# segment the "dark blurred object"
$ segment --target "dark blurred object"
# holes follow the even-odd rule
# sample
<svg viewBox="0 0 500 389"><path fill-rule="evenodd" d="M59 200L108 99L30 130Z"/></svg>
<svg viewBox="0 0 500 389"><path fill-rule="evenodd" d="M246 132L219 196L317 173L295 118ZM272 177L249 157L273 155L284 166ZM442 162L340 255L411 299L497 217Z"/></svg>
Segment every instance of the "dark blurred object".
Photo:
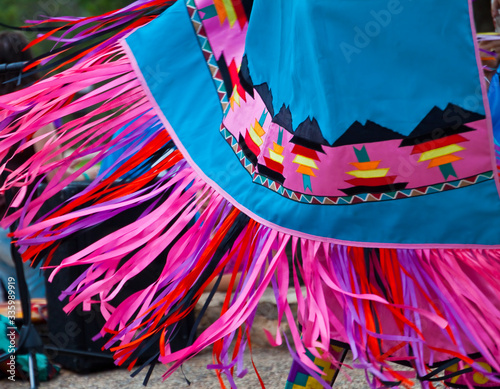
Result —
<svg viewBox="0 0 500 389"><path fill-rule="evenodd" d="M24 50L29 43L26 37L20 33L15 31L1 31L0 36L0 95L8 94L15 91L36 81L38 77L35 72L28 75L24 75L22 79L20 77L24 62L30 61L33 57L30 50Z"/></svg>
<svg viewBox="0 0 500 389"><path fill-rule="evenodd" d="M477 32L483 33L484 32L491 32L495 31L491 13L491 0L476 0L472 2L473 6L474 18Z"/></svg>

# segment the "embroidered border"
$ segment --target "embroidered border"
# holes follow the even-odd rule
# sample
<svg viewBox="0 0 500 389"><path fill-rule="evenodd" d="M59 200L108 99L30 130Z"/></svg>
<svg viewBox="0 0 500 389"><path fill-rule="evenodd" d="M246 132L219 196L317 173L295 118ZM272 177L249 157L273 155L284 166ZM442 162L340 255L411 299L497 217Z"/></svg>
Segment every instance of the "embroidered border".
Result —
<svg viewBox="0 0 500 389"><path fill-rule="evenodd" d="M252 177L253 182L261 185L283 196L295 201L303 203L323 205L348 205L368 202L392 200L414 197L442 192L449 190L461 188L476 184L493 179L494 174L493 171L489 171L462 179L438 184L415 188L383 193L371 193L359 194L351 196L321 196L309 195L288 189L279 183L257 173L255 168L249 160L245 156L240 146L234 137L226 128L222 126L221 131L224 137L233 150L243 166Z"/></svg>
<svg viewBox="0 0 500 389"><path fill-rule="evenodd" d="M236 139L222 124L220 132L252 179L254 183L261 185L289 199L302 203L325 205L347 205L370 202L402 199L443 192L449 190L461 188L493 179L494 175L493 170L457 180L422 187L397 190L391 192L375 193L365 193L348 196L324 196L310 195L285 188L282 184L258 173L253 163L247 159ZM223 111L226 114L230 108L230 103L224 80L212 49L199 11L194 0L186 0L187 8L203 54L217 90Z"/></svg>

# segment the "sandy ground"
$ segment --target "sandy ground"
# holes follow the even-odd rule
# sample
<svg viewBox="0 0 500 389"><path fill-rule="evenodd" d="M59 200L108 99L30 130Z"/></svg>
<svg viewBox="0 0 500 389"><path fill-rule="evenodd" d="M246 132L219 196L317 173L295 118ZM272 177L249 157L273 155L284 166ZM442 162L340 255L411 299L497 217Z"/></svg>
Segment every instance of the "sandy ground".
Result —
<svg viewBox="0 0 500 389"><path fill-rule="evenodd" d="M42 383L40 389L46 389L137 389L144 388L142 384L145 373L140 373L136 378L131 378L129 372L123 368L103 372L84 375L80 375L64 370L60 376L50 382ZM210 352L204 352L187 362L183 368L185 376L191 383L189 387L180 369L163 382L162 376L166 369L162 366L156 367L148 384L149 389L176 389L183 388L206 389L221 389L218 380L214 372L206 369L207 364L212 362ZM259 373L264 381L267 389L284 389L291 364L291 358L286 347L274 348L267 348L259 347L253 350L254 360ZM351 380L340 374L334 388L345 389L363 389L367 387L363 371L348 372ZM245 359L249 372L245 377L236 381L239 389L261 388L260 384L252 367L248 352ZM5 383L5 387L14 389L29 388L29 384L25 382L8 383L2 380L0 387ZM348 356L346 363L351 362Z"/></svg>
<svg viewBox="0 0 500 389"><path fill-rule="evenodd" d="M265 383L267 389L284 389L292 361L287 346L282 346L274 348L269 345L263 331L264 328L274 333L277 327L276 314L276 308L272 291L267 291L259 306L251 335L253 347L253 359L260 375ZM206 350L185 363L182 370L178 370L166 380L161 377L166 371L166 367L161 365L156 366L148 384L149 389L174 389L183 388L206 389L217 389L221 388L215 372L206 368L212 361L211 350ZM58 377L50 381L41 384L40 389L135 389L144 388L143 381L146 374L146 369L133 378L126 369L118 368L101 372L82 375L63 369ZM345 389L350 388L355 389L368 388L364 371L356 370L346 370L350 376L341 373L337 379L334 388ZM248 349L245 354L245 366L248 370L248 374L244 378L236 380L239 389L262 388L252 366L252 362ZM218 317L224 296L219 294L212 302L201 324L201 328L205 328ZM0 383L0 388L24 389L30 387L29 383L20 381L13 383L3 379ZM353 362L349 353L345 362L348 366ZM282 324L281 330L287 331L286 324ZM436 389L444 387L436 384ZM189 386L187 380L191 382Z"/></svg>

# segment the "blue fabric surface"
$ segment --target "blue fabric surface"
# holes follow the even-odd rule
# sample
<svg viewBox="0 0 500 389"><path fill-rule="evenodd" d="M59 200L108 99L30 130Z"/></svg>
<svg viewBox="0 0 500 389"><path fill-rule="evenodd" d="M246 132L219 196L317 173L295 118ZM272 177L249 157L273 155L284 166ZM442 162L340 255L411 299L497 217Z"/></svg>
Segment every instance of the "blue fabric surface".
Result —
<svg viewBox="0 0 500 389"><path fill-rule="evenodd" d="M326 206L301 204L288 200L261 186L255 185L219 132L222 115L222 111L214 84L201 51L184 3L178 2L152 23L131 35L127 40L148 82L146 69L152 66L162 68L162 84L152 80L148 84L155 99L191 157L208 178L216 182L221 188L241 205L260 217L280 226L312 235L333 238L346 241L393 244L467 244L498 245L500 241L500 203L495 184L492 180L465 188L431 195L401 200L359 204L350 206ZM471 50L474 66L461 74L460 80L471 78L478 82L478 73ZM457 64L457 59L453 54L453 44L442 48ZM273 2L255 1L256 10L264 4L274 10ZM440 23L446 26L457 21L445 18ZM259 14L252 14L251 23L259 23ZM420 89L416 89L414 99L419 102ZM343 75L352 80L360 73ZM428 15L422 13L418 20L425 21ZM388 60L386 65L393 70L395 64ZM448 0L443 3L457 5L456 1ZM260 26L266 26L269 21L263 20ZM418 8L412 7L412 13L418 12ZM365 71L371 71L368 62ZM462 6L458 6L460 13L464 11ZM465 31L455 31L461 36ZM387 108L386 114L392 112L391 108ZM259 30L254 26L250 31ZM443 9L440 4L436 9Z"/></svg>
<svg viewBox="0 0 500 389"><path fill-rule="evenodd" d="M310 116L317 119L325 139L331 144L355 121L371 120L403 135L408 135L425 115L435 106L444 109L449 102L484 115L484 106L480 103L481 93L477 94L478 78L467 1L404 0L398 1L376 0L325 0L313 1L291 0L255 1L251 19L263 21L258 23L250 23L246 44L250 73L255 86L267 81L273 94L275 113L285 104L290 107L294 128ZM443 88L443 82L454 83L453 88ZM413 74L425 74L425 77L412 77ZM439 23L425 21L426 16L430 21L438 19ZM462 90L457 90L457 79ZM469 102L469 96L476 97Z"/></svg>
<svg viewBox="0 0 500 389"><path fill-rule="evenodd" d="M109 150L112 152L104 158L100 164L99 175L105 173L104 179L108 177L112 174L130 158L123 158L123 154L128 147L117 145ZM146 161L134 169L131 170L121 177L121 179L133 179L141 175L150 168L150 163ZM153 127L148 127L144 132L144 133L137 137L133 144L139 144L145 141L152 135L158 131L157 125ZM125 126L120 129L113 135L113 139L116 139L128 126ZM130 135L123 137L125 138L130 137Z"/></svg>

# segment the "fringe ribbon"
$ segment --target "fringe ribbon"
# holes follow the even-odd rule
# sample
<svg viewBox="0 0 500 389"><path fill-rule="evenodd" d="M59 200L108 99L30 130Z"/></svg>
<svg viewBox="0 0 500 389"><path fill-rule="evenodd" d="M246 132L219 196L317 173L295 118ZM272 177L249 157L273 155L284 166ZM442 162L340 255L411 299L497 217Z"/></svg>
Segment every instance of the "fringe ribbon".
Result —
<svg viewBox="0 0 500 389"><path fill-rule="evenodd" d="M415 368L418 377L426 377L433 362L456 357L495 383L500 380L467 355L478 351L495 371L499 371L500 305L490 297L500 295L500 254L493 250L424 250L366 249L297 238L268 228L247 217L198 177L175 147L143 91L120 44L107 42L86 51L70 69L41 81L27 89L0 98L0 141L1 170L6 176L0 191L17 190L10 212L1 222L4 228L17 221L19 225L13 236L26 261L39 262L44 256L47 269L61 239L71 238L77 231L95 227L103 221L144 203L151 204L137 219L62 261L51 274L51 279L64 267L83 265L85 271L60 297L69 297L68 312L80 304L86 309L97 303L107 322L99 335L107 338L106 348L113 350L117 364L133 367L138 357L150 347L159 347L160 361L170 366L164 378L202 350L213 345L214 365L219 377L224 374L233 388L236 384L234 378L246 375L241 356L251 341L248 336L259 300L267 287L272 286L276 296L279 323L271 343L281 345L280 323L287 320L300 364L316 373L322 374L306 354L308 350L314 357L334 360L329 350L332 337L345 342L352 350L355 367L364 369L374 377L369 386L391 383L413 386L407 374L396 371L390 361L403 361ZM219 319L184 349L172 353L169 344L177 323L191 311L210 282L232 266L230 285ZM86 189L49 212L41 207L71 182L116 149L124 150L112 168L98 176ZM12 147L19 144L18 153L41 139L35 135L37 130L62 117L91 110L82 116L68 121L57 130L43 136L48 139L45 148L12 172L5 169ZM75 38L62 40L66 46L96 31L131 22L128 12L140 10L140 24L146 21L151 8L165 6L165 1L139 1L124 10L104 16L99 28L88 28ZM168 250L159 279L116 306L112 303L127 281L142 274L149 264ZM38 196L27 188L38 184L49 171L58 172ZM295 289L298 305L297 318L292 312L287 297L289 287ZM90 20L65 18L67 33L86 24ZM131 182L119 180L144 163L149 167ZM67 177L64 172L84 158L89 160ZM91 91L78 98L76 94L93 87ZM51 30L43 37L50 40L55 30ZM121 127L123 132L112 138Z"/></svg>

